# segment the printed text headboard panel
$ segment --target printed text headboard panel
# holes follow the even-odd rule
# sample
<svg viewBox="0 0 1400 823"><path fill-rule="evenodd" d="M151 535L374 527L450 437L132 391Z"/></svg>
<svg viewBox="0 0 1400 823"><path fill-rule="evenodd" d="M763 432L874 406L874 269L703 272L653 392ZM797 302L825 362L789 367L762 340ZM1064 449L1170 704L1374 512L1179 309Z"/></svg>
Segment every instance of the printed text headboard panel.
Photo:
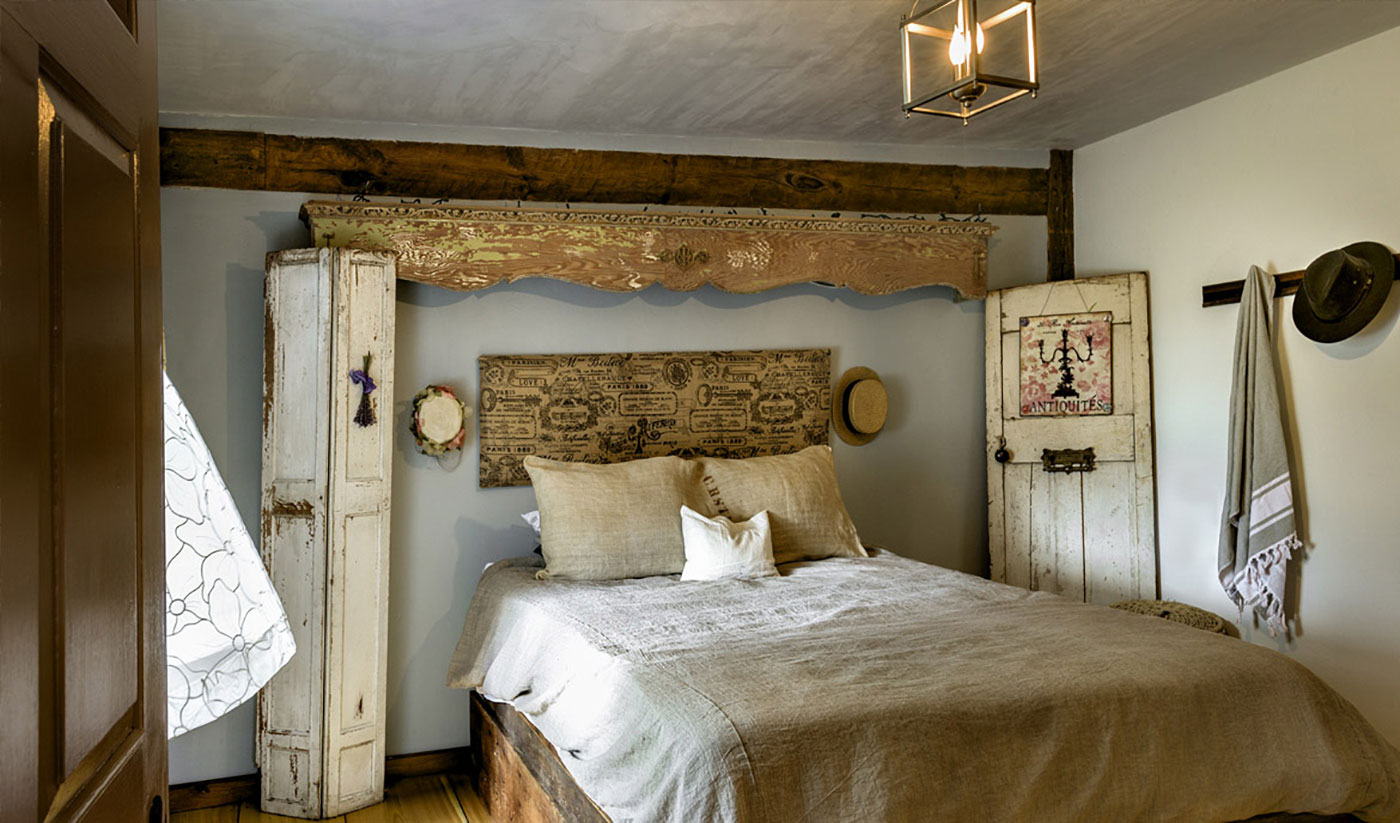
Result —
<svg viewBox="0 0 1400 823"><path fill-rule="evenodd" d="M479 357L480 487L529 485L521 460L530 455L575 462L610 463L663 455L741 457L790 453L815 444L827 444L830 409L830 350L826 349L484 356Z"/></svg>

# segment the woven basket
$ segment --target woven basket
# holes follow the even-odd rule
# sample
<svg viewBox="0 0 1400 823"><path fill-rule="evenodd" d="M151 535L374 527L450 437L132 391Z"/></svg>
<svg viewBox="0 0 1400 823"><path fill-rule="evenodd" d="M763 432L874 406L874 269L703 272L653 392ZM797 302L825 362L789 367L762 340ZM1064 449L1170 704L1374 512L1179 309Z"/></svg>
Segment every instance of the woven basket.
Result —
<svg viewBox="0 0 1400 823"><path fill-rule="evenodd" d="M1226 634L1226 622L1219 616L1200 608L1174 601L1152 600L1131 600L1112 604L1112 608L1133 613L1154 616L1210 632Z"/></svg>

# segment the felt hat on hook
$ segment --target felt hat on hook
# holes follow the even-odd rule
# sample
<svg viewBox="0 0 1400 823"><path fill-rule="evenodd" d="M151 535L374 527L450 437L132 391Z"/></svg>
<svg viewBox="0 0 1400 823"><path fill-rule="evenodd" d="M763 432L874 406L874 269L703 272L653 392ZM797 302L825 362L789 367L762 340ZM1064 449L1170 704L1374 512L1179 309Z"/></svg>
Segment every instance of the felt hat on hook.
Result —
<svg viewBox="0 0 1400 823"><path fill-rule="evenodd" d="M866 367L856 367L848 370L841 376L833 393L832 412L833 425L839 437L851 445L863 445L873 440L884 426L886 420L888 405L887 393L877 373Z"/></svg>
<svg viewBox="0 0 1400 823"><path fill-rule="evenodd" d="M1386 246L1372 242L1359 242L1321 255L1307 267L1293 305L1293 320L1300 332L1312 340L1328 343L1341 341L1359 332L1378 314L1394 281L1396 258Z"/></svg>

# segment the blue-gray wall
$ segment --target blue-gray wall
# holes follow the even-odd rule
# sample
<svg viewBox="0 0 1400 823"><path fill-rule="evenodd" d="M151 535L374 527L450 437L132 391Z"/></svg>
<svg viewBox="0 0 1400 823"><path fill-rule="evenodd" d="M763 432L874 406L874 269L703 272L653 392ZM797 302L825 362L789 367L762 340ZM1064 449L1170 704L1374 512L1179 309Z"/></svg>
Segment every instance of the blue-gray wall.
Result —
<svg viewBox="0 0 1400 823"><path fill-rule="evenodd" d="M957 302L948 288L925 288L879 299L817 286L789 287L760 295L736 296L706 289L684 295L656 289L624 296L540 279L468 294L401 282L397 302L395 421L387 743L390 754L462 745L468 738L467 695L444 687L445 671L480 569L491 560L528 552L535 546L518 515L534 507L530 488L478 490L474 437L455 472L416 452L404 426L404 406L426 382L446 382L475 397L475 357L485 353L629 351L781 347L831 347L834 376L856 364L879 371L892 398L888 427L871 445L857 448L834 442L842 491L862 538L932 563L979 573L986 567L982 302ZM251 531L258 532L263 268L265 252L308 245L297 211L308 195L166 188L161 196L167 369L201 428ZM173 783L253 772L253 711L250 703L213 724L171 741L170 778ZM1044 277L1044 218L992 218L1001 228L990 245L992 285L1032 282Z"/></svg>

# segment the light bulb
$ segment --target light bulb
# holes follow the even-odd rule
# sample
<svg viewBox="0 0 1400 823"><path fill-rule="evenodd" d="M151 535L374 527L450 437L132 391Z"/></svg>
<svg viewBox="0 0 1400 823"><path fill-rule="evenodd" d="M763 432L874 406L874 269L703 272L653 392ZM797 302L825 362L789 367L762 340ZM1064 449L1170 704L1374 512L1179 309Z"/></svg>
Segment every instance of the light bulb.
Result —
<svg viewBox="0 0 1400 823"><path fill-rule="evenodd" d="M966 35L960 24L954 28L949 47L949 58L952 64L956 66L962 65L968 56L968 45Z"/></svg>
<svg viewBox="0 0 1400 823"><path fill-rule="evenodd" d="M961 66L967 61L971 54L972 40L968 32L965 8L960 1L957 11L957 21L953 30L949 45L949 58L951 63L956 66ZM983 53L985 45L985 36L982 27L978 24L974 24L976 32L976 50L978 54Z"/></svg>

